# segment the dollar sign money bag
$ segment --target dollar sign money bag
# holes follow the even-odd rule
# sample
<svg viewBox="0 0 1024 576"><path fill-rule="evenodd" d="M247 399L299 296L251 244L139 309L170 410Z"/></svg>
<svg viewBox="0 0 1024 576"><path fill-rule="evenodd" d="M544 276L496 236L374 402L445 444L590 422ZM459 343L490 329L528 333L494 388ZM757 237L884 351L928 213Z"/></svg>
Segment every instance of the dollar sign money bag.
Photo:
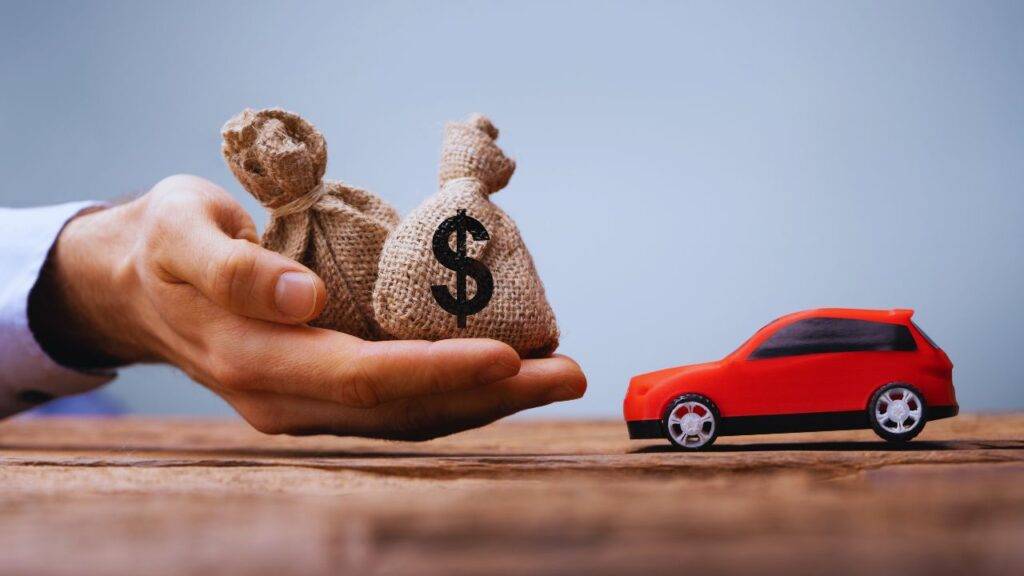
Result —
<svg viewBox="0 0 1024 576"><path fill-rule="evenodd" d="M495 143L499 132L487 118L476 114L463 122L446 124L440 166L440 189L404 218L386 240L382 251L373 296L374 311L381 328L393 338L434 340L465 337L487 337L507 342L523 357L547 356L557 348L559 336L557 324L532 258L514 221L491 200L491 195L505 187L514 172L515 164Z"/></svg>
<svg viewBox="0 0 1024 576"><path fill-rule="evenodd" d="M391 206L370 192L337 181L323 180L327 159L325 139L316 128L297 115L280 109L267 109L259 111L246 110L227 122L222 129L222 152L229 167L243 186L270 211L270 221L262 238L262 245L300 262L318 274L325 281L328 297L324 312L310 324L374 340L386 338L373 315L372 294L381 250L386 237L398 223L399 215Z"/></svg>
<svg viewBox="0 0 1024 576"><path fill-rule="evenodd" d="M489 234L479 221L467 215L465 209L459 209L456 215L443 221L434 234L432 243L434 256L442 265L456 272L456 296L452 296L446 285L432 285L431 290L436 301L444 310L456 316L458 328L466 328L466 316L480 312L489 302L493 294L493 278L488 268L479 261L468 256L466 247L467 233L478 241L489 241ZM475 294L469 298L466 282L467 274L473 278L476 285ZM452 250L449 244L450 234L455 234L456 250Z"/></svg>

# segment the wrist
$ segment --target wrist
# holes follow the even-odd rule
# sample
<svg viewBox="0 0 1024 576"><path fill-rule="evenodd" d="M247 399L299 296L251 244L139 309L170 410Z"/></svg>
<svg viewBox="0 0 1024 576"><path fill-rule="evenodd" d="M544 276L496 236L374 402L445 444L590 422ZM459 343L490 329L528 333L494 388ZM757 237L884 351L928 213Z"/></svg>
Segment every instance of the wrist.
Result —
<svg viewBox="0 0 1024 576"><path fill-rule="evenodd" d="M66 224L52 247L36 284L29 296L28 313L31 329L42 348L57 362L68 367L82 369L108 368L149 359L145 350L139 345L130 304L130 266L124 266L125 244L123 240L125 220L112 213L124 211L127 205L111 209L98 208L81 213Z"/></svg>

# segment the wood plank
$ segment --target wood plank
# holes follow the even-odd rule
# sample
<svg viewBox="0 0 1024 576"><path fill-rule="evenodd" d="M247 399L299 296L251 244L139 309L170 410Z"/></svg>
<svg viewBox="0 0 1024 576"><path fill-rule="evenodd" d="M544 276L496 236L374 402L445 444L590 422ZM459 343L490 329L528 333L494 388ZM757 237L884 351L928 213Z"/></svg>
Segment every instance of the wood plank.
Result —
<svg viewBox="0 0 1024 576"><path fill-rule="evenodd" d="M901 450L880 442L868 431L723 438L711 453L683 454L668 451L662 442L630 442L618 421L513 421L431 442L414 444L325 437L266 437L235 421L56 418L5 422L0 432L0 574L203 574L207 573L324 574L345 571L394 574L679 572L724 573L1021 573L1024 568L1024 414L968 415L929 424L920 438Z"/></svg>

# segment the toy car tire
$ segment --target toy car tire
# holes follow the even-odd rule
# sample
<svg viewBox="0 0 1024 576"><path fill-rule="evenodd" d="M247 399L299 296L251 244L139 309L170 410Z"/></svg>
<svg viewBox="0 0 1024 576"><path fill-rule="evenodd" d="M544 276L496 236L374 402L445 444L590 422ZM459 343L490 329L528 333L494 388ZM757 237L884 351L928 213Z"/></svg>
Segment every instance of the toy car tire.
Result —
<svg viewBox="0 0 1024 576"><path fill-rule="evenodd" d="M872 428L878 436L887 441L897 443L906 442L917 436L923 429L927 420L927 408L922 394L914 387L905 383L897 382L888 384L878 389L872 396L867 409L867 415Z"/></svg>
<svg viewBox="0 0 1024 576"><path fill-rule="evenodd" d="M720 416L717 407L709 398L696 394L684 394L673 401L663 416L662 425L666 437L676 448L684 450L702 450L713 444L718 435L720 427Z"/></svg>

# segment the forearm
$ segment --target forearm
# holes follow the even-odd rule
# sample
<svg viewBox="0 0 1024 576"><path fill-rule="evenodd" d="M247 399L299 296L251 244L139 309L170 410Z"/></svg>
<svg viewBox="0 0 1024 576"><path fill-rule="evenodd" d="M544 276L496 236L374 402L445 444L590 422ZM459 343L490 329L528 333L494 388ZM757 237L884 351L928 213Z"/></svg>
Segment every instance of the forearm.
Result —
<svg viewBox="0 0 1024 576"><path fill-rule="evenodd" d="M117 282L110 271L117 268L106 263L116 252L112 249L119 240L115 234L103 232L110 226L117 226L117 214L99 214L105 208L97 207L84 211L67 223L50 251L28 300L28 321L35 339L48 355L61 365L77 369L99 369L110 368L146 359L129 338L117 338L118 334L130 333L124 310L112 305L112 299L102 297L102 293L115 290ZM101 334L99 326L108 327Z"/></svg>
<svg viewBox="0 0 1024 576"><path fill-rule="evenodd" d="M37 284L44 265L57 237L68 220L96 203L78 203L29 209L0 209L0 368L0 417L21 411L49 398L86 391L109 381L113 374L72 370L55 361L41 347L30 330L29 309L30 294Z"/></svg>

